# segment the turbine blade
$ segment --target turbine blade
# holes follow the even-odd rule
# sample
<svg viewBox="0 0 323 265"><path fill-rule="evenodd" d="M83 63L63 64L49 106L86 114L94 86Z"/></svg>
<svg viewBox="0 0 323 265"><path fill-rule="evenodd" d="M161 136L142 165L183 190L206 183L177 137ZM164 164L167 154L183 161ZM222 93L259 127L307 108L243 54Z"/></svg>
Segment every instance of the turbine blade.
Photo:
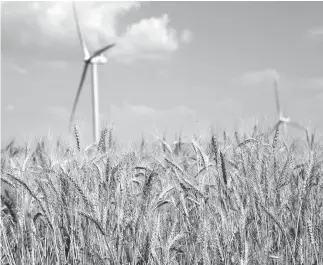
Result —
<svg viewBox="0 0 323 265"><path fill-rule="evenodd" d="M296 122L291 121L287 122L287 124L298 129L306 131L306 128L298 123Z"/></svg>
<svg viewBox="0 0 323 265"><path fill-rule="evenodd" d="M91 59L92 59L97 56L106 51L109 49L113 48L116 44L114 43L112 44L108 44L110 45L105 46L102 48L96 51L90 58Z"/></svg>
<svg viewBox="0 0 323 265"><path fill-rule="evenodd" d="M71 125L73 121L76 108L80 95L82 88L86 75L87 70L89 65L89 62L86 62L84 66L81 78L77 92L74 102L72 112L70 118L69 126L71 129Z"/></svg>
<svg viewBox="0 0 323 265"><path fill-rule="evenodd" d="M85 58L88 59L90 56L90 54L86 45L86 43L84 39L84 37L80 28L80 25L76 9L75 3L76 2L72 1L73 5L73 10L74 16L76 23L77 30L81 46L82 47Z"/></svg>
<svg viewBox="0 0 323 265"><path fill-rule="evenodd" d="M278 89L278 82L276 78L274 81L274 90L276 103L276 107L279 118L280 119L282 117L282 113L280 103Z"/></svg>

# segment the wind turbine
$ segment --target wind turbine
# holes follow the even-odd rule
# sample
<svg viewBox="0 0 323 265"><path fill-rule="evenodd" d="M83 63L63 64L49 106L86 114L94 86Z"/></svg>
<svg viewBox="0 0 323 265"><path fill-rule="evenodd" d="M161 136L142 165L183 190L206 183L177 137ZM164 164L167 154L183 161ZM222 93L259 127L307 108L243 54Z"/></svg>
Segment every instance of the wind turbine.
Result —
<svg viewBox="0 0 323 265"><path fill-rule="evenodd" d="M281 109L279 96L278 89L278 82L276 78L275 77L274 84L274 90L276 103L276 107L278 115L278 121L275 125L270 131L269 134L270 134L275 130L281 125L284 125L284 131L286 131L286 125L288 125L296 128L301 130L305 130L306 132L306 128L303 126L293 121L291 121L291 118L283 115L283 113Z"/></svg>
<svg viewBox="0 0 323 265"><path fill-rule="evenodd" d="M78 102L79 98L89 65L91 65L92 71L92 110L93 128L93 132L94 142L98 144L99 138L99 104L98 83L98 79L97 66L102 65L107 63L107 59L103 53L108 50L114 47L115 43L107 45L97 50L91 55L90 54L83 36L78 18L74 1L73 2L73 9L74 17L76 22L76 26L80 42L84 55L84 65L82 74L73 106L72 112L70 118L69 126L70 130L74 117L76 106Z"/></svg>

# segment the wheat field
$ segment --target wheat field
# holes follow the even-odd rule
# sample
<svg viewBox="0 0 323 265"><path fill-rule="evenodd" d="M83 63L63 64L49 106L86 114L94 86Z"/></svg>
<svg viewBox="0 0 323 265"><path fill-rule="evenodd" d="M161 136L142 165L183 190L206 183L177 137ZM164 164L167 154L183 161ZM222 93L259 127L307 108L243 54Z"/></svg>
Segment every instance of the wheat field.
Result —
<svg viewBox="0 0 323 265"><path fill-rule="evenodd" d="M302 264L306 265L323 264L323 143L310 134L304 135L304 141L286 144L277 129L274 136L261 134L256 126L249 136L242 136L236 132L230 137L227 131L222 137L213 134L207 139L196 138L186 142L180 138L172 145L161 137L150 150L143 139L138 149L119 150L114 138L113 131L107 127L102 132L99 144L87 147L83 146L76 126L73 141L39 142L35 148L28 145L18 148L13 142L3 147L1 155L1 264L206 264L250 264Z"/></svg>

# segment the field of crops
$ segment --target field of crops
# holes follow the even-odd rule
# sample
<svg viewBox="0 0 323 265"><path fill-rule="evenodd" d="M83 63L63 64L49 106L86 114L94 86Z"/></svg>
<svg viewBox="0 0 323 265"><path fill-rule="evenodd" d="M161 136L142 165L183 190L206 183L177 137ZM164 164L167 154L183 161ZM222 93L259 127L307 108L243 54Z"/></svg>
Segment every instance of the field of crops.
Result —
<svg viewBox="0 0 323 265"><path fill-rule="evenodd" d="M161 137L152 148L146 146L144 139L137 151L130 148L123 150L116 146L112 130L103 130L99 144L85 148L76 127L74 141L39 142L36 148L27 145L21 148L12 143L3 147L1 155L1 249L2 255L1 264L202 264L260 264L302 264L306 265L323 264L323 143L312 135L304 133L303 140L287 145L278 130L272 135L261 134L256 126L249 135L229 134L210 135L208 139L197 138L187 141L180 139L171 144Z"/></svg>

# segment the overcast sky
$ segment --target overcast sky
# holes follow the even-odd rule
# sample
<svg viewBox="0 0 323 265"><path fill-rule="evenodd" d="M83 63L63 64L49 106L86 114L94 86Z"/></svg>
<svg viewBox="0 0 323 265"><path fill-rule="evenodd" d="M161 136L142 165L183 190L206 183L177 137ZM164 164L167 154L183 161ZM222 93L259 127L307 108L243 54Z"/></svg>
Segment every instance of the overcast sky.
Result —
<svg viewBox="0 0 323 265"><path fill-rule="evenodd" d="M155 132L157 128L162 134L165 130L170 137L181 131L187 135L197 132L209 131L211 125L220 130L242 128L250 129L256 118L272 122L276 114L272 82L278 76L281 101L287 115L305 125L323 129L323 2L92 2L77 2L76 6L87 43L92 51L107 43L116 42L117 46L107 53L109 63L99 67L100 116L103 124L115 121L118 138L128 141L140 138L143 131ZM1 131L2 142L15 137L20 140L26 137L47 135L49 127L53 135L67 134L68 121L83 66L83 56L76 31L71 2L3 2L1 18ZM76 113L76 118L80 124L84 141L91 141L92 135L90 74L84 86Z"/></svg>

